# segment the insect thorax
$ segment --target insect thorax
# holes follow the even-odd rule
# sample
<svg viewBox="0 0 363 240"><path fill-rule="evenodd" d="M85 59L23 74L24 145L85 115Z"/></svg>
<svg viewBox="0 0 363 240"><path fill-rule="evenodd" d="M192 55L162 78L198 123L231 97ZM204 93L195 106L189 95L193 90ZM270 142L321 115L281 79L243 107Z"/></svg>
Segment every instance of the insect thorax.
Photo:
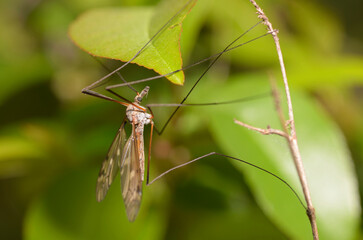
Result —
<svg viewBox="0 0 363 240"><path fill-rule="evenodd" d="M146 112L146 109L134 103L135 105L130 104L127 108L126 111L126 115L128 119L131 123L138 124L147 125L145 124L150 124L152 116L152 115ZM134 106L137 105L138 107Z"/></svg>

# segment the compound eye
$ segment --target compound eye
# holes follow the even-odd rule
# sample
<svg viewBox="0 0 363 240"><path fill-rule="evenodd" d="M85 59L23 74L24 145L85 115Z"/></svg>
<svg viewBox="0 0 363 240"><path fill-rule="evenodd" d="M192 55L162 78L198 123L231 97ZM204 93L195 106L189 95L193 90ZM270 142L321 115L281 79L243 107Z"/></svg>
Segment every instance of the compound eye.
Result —
<svg viewBox="0 0 363 240"><path fill-rule="evenodd" d="M142 97L138 96L137 99L138 102L141 102L142 101Z"/></svg>

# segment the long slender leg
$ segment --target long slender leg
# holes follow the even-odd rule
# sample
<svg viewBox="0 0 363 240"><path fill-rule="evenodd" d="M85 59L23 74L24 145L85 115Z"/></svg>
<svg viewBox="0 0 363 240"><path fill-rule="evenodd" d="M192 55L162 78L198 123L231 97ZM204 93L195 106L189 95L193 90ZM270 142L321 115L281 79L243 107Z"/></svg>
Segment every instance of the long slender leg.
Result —
<svg viewBox="0 0 363 240"><path fill-rule="evenodd" d="M303 202L300 198L296 191L294 190L292 186L283 179L277 175L271 172L256 165L241 159L233 157L223 154L215 152L211 152L209 153L194 159L182 164L176 166L164 172L158 176L148 183L146 185L150 185L162 177L171 172L177 169L202 159L206 158L210 156L216 155L220 156L234 160L241 162L253 167L270 175L277 179L283 183L292 191L299 201L302 206L303 206L306 211L307 209Z"/></svg>
<svg viewBox="0 0 363 240"><path fill-rule="evenodd" d="M121 96L111 89L120 87L127 86L134 91L137 92L131 85L141 82L144 82L160 78L166 76L171 75L175 73L192 67L213 58L216 58L205 71L202 75L197 81L192 88L188 94L183 100L181 104L184 102L194 88L209 69L224 52L230 51L236 48L253 41L264 36L268 35L268 33L236 46L232 48L230 46L232 45L247 33L257 26L260 22L259 22L253 26L245 32L239 36L231 43L221 52L210 57L197 62L193 64L183 68L164 75L157 76L140 80L138 80L131 82L127 82L118 71L115 72L124 83L115 85L107 86L105 89L114 95L127 102L132 104L132 102ZM106 83L106 77L97 81L86 87L82 91L83 93L111 101L118 102L114 99L94 91L92 89L100 86ZM174 115L178 111L179 107L177 107L163 127L160 131L155 128L155 129L158 134L162 134L162 133ZM96 58L95 58L107 71L112 71L100 61ZM136 54L140 54L142 50L141 50ZM152 37L156 37L155 35Z"/></svg>
<svg viewBox="0 0 363 240"><path fill-rule="evenodd" d="M237 103L241 102L250 101L273 95L271 91L268 92L252 96L236 99L229 101L218 102L206 103L191 103L193 104L186 103L182 104L176 103L169 103L151 104L147 104L146 107L152 112L151 107L175 107L194 106L203 106L220 105Z"/></svg>
<svg viewBox="0 0 363 240"><path fill-rule="evenodd" d="M171 103L149 104L145 105L151 114L154 115L151 107L187 107L185 106L191 107L189 106L195 107L206 106L217 105L230 104L248 101L250 101L273 95L270 91L268 92L252 96L242 98L229 101L220 102L206 103L196 103L191 104L183 103L185 104L175 103ZM153 127L157 134L160 135L162 134L156 126L154 125Z"/></svg>
<svg viewBox="0 0 363 240"><path fill-rule="evenodd" d="M112 70L108 67L101 61L98 58L94 57L93 58L106 70L108 71L106 72L111 72ZM120 72L116 72L116 73L121 80L125 83L127 83L127 82L121 74ZM110 79L108 78L109 79L105 79L104 83L97 85L94 86L90 89L96 88L94 87L100 86L107 83L107 81L106 80ZM130 89L136 93L137 93L137 90L132 87L131 85L127 85Z"/></svg>
<svg viewBox="0 0 363 240"><path fill-rule="evenodd" d="M200 81L208 71L217 61L222 55L223 53L223 50L209 65L194 84L182 101L181 100L180 104L183 104L187 99L194 89L198 84ZM160 133L161 134L162 134L167 126L178 110L179 110L180 106L177 106L166 122L164 126L161 128ZM236 39L229 44L228 45L224 50L228 50L229 47L236 42L236 41L240 38ZM242 34L241 37L243 36Z"/></svg>
<svg viewBox="0 0 363 240"><path fill-rule="evenodd" d="M83 93L93 96L102 98L108 100L113 101L112 98L106 96L92 91L92 89L98 86L104 85L104 81L114 74L119 72L119 71L130 63L140 55L149 45L169 24L173 19L174 19L190 4L191 0L190 0L180 9L152 36L136 54L128 61L116 69L112 71L100 79L88 86L83 89L82 92ZM130 84L121 77L121 79L123 79L125 85L128 85L131 89L133 88L129 86Z"/></svg>
<svg viewBox="0 0 363 240"><path fill-rule="evenodd" d="M91 90L89 89L87 90L83 89L82 92L93 96L101 98L107 100L115 102L120 103L125 106L128 106L128 104L131 104L138 108L140 107L136 105L131 101L122 96L110 89L105 89L112 94L128 103L127 105L124 104L119 101L112 98L99 93ZM96 58L95 58L106 70L110 71L109 68ZM126 82L126 81L118 71L117 74L122 81ZM127 86L134 91L138 94L140 94L131 86ZM91 87L94 88L98 86L96 86Z"/></svg>
<svg viewBox="0 0 363 240"><path fill-rule="evenodd" d="M225 51L229 49L230 47L231 46L243 36L247 33L246 32L229 44L225 48L208 66L198 79L191 88L187 94L184 98L180 103L181 104L183 104L187 99L191 93L195 88L200 81L208 71L216 62L222 55ZM167 126L178 110L179 110L180 106L177 106L170 116L167 120L164 126L161 128L160 133L161 134L162 134ZM252 26L251 30L253 28Z"/></svg>
<svg viewBox="0 0 363 240"><path fill-rule="evenodd" d="M153 123L152 128L153 126L153 130L155 130L155 132L159 135L161 135L160 131L158 129L155 125L153 121L152 125ZM152 116L154 116L152 109L148 106L146 104L147 109L148 109Z"/></svg>
<svg viewBox="0 0 363 240"><path fill-rule="evenodd" d="M92 84L89 86L83 89L82 88L82 93L83 93L96 97L110 101L116 102L120 102L110 97L99 93L92 90L92 89L102 85L106 83L106 82L103 83L98 85L96 84ZM127 99L123 97L111 90L108 90L109 92L123 100L129 103L133 103ZM109 70L109 68L96 58L93 58L98 62L107 70ZM126 81L118 71L117 74L122 81L126 82ZM129 87L137 93L137 91L131 86L129 86Z"/></svg>
<svg viewBox="0 0 363 240"><path fill-rule="evenodd" d="M96 82L82 89L82 93L83 93L96 97L107 100L115 102L117 102L116 100L110 97L99 93L91 90L93 89L107 83L107 81L101 82L96 81ZM93 58L104 68L108 71L112 71L109 68L98 59L95 57ZM125 100L125 101L130 103L132 102L126 99L127 98L122 97L114 92L109 90L109 92L118 97L121 99ZM117 74L119 77L123 82L127 82L118 71ZM136 92L138 92L131 86L129 86L129 88Z"/></svg>
<svg viewBox="0 0 363 240"><path fill-rule="evenodd" d="M147 171L147 179L146 183L148 186L149 182L149 173L150 165L151 151L152 143L152 139L154 124L152 121L151 123L150 137L149 144L148 156Z"/></svg>
<svg viewBox="0 0 363 240"><path fill-rule="evenodd" d="M158 75L153 77L142 79L136 80L131 82L112 85L106 87L106 89L110 89L127 86L128 85L132 85L150 81L166 77L174 74L178 72L186 70L202 63L215 58L223 54L245 45L259 39L271 34L271 32L267 33L237 45L233 47L230 47L230 45L231 45L237 41L247 33L257 26L257 25L261 23L262 21L256 24L248 30L239 36L230 44L229 45L229 47L224 50L211 56L184 67L163 75Z"/></svg>

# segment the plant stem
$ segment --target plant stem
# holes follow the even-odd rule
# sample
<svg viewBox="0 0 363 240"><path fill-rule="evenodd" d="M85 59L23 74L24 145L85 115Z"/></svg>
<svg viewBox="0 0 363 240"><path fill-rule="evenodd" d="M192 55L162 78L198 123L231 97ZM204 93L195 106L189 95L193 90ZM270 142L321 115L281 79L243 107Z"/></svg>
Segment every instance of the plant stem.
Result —
<svg viewBox="0 0 363 240"><path fill-rule="evenodd" d="M302 187L305 200L307 204L307 213L311 226L314 240L318 240L319 238L316 219L315 210L312 203L310 192L307 181L305 172L302 161L301 156L298 145L295 126L294 120L293 109L289 87L282 53L280 45L278 36L277 35L278 31L274 30L271 23L263 11L254 0L249 0L255 7L257 11L258 17L262 19L268 30L272 35L275 43L280 65L283 80L285 91L286 98L288 109L288 115L289 119L286 121L283 114L282 110L280 106L279 98L276 85L272 84L273 89L276 108L285 134L282 134L281 131L268 128L269 129L262 129L251 126L244 123L239 122L235 120L235 122L245 127L259 132L265 134L276 134L285 137L287 140L291 154L293 158L294 162L299 178Z"/></svg>

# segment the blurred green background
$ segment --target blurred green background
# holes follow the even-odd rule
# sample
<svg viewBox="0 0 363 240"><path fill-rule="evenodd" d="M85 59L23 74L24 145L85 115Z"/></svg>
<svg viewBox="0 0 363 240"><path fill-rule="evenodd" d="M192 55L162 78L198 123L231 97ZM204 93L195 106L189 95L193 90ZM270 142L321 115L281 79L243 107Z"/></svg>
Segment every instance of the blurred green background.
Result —
<svg viewBox="0 0 363 240"><path fill-rule="evenodd" d="M81 94L81 89L108 73L94 59L73 44L67 34L69 26L83 11L100 7L115 7L141 5L155 5L157 1L77 0L16 0L0 2L0 117L0 239L310 239L309 222L295 197L279 182L270 187L271 176L259 173L254 169L215 156L175 171L153 185L145 187L142 206L136 222L128 223L124 210L117 178L103 203L96 203L95 190L98 171L124 115L122 106ZM299 139L319 220L319 228L323 239L363 239L363 229L360 222L361 212L361 186L363 179L363 34L360 24L360 17L363 1L272 1L259 2L273 24L278 29L292 91ZM286 144L280 138L261 136L233 125L233 117L261 127L279 127L273 116L273 105L270 98L224 107L186 108L179 112L162 136L155 136L153 141L151 173L153 177L171 167L212 151L216 151L242 158L273 171L285 178L300 192ZM267 37L225 55L208 73L191 97L189 103L222 101L255 95L269 91L268 77L272 75L280 79L279 67L272 39ZM237 36L257 22L254 8L246 1L237 0L213 1L200 0L185 20L181 42L183 62L187 65L221 50ZM188 70L185 87L177 87L163 79L152 83L147 103L179 102L203 69L203 66ZM138 79L153 74L136 66L130 66L123 72L128 79ZM160 128L172 110L157 108L155 112L155 124ZM250 39L263 33L265 29L261 26L251 33ZM114 61L104 61L112 70L120 64ZM119 92L132 99L132 93L122 88ZM278 201L286 207L286 211L273 206Z"/></svg>

